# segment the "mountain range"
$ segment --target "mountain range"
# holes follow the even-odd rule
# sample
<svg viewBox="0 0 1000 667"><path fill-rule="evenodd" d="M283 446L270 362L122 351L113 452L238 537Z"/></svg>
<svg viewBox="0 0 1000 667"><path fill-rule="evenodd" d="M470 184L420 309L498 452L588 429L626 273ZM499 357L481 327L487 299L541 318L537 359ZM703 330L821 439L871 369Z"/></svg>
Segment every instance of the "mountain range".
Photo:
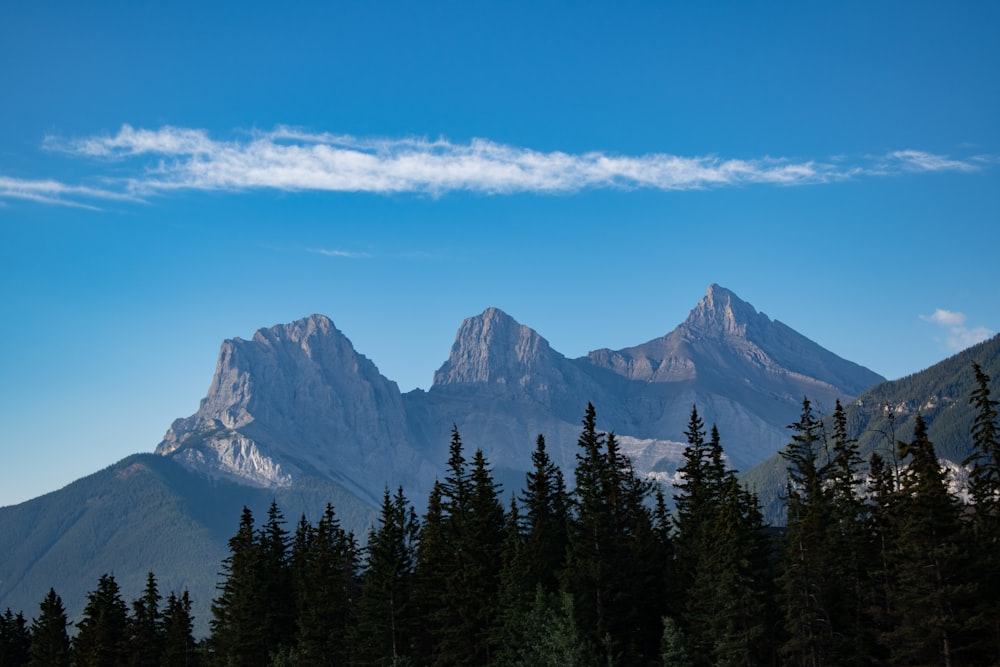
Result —
<svg viewBox="0 0 1000 667"><path fill-rule="evenodd" d="M728 290L713 284L683 323L661 338L620 350L601 349L579 358L566 358L540 335L494 307L464 321L430 389L402 393L322 314L258 331L251 339L224 340L210 387L195 414L174 421L153 454L137 454L52 493L0 511L0 604L32 615L51 585L63 598L72 617L81 611L85 595L102 573L114 572L126 595L138 596L148 570L155 571L163 591L190 589L200 629L205 629L220 562L244 504L260 519L273 498L293 524L301 513L316 521L326 502L332 502L343 525L364 538L384 489L401 486L420 512L434 480L443 474L451 430L456 426L468 450L482 449L507 495L521 489L537 435L544 434L550 454L571 483L580 423L588 402L596 406L599 428L615 432L639 472L669 483L681 461L690 409L695 404L707 425L717 424L731 466L743 471L765 463L789 440L786 426L797 419L803 395L825 411L838 399L851 406L873 386L886 386L884 377L839 357L755 309Z"/></svg>

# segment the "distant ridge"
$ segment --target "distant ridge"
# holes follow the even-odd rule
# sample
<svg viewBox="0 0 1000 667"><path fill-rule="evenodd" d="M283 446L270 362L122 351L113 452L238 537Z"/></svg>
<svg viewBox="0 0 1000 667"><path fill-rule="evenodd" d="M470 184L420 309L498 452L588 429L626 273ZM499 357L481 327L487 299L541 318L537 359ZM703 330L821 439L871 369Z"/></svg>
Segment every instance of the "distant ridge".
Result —
<svg viewBox="0 0 1000 667"><path fill-rule="evenodd" d="M430 390L401 394L326 316L317 315L259 330L248 341L237 337L223 342L210 388L194 414L173 421L153 455L137 455L53 493L13 507L0 508L0 532L17 538L0 544L0 603L31 612L52 585L60 592L72 617L83 608L83 594L101 574L113 570L121 582L141 582L151 567L163 580L162 590L189 586L203 625L213 596L216 562L235 526L243 502L261 515L270 499L277 499L290 523L304 513L315 520L326 501L333 503L344 526L364 538L384 489L400 486L420 509L435 479L443 477L451 428L457 426L468 449L482 449L506 495L522 487L537 434L545 434L548 450L571 484L581 420L588 402L595 404L600 429L614 432L640 472L666 483L673 479L682 456L685 426L694 403L708 424L718 424L730 464L742 470L764 461L784 444L804 394L818 402L849 401L883 378L826 350L759 312L725 288L713 284L681 325L661 338L620 350L599 350L573 360L557 352L541 335L495 307L463 321ZM199 545L188 557L178 545ZM141 550L128 536L142 534Z"/></svg>

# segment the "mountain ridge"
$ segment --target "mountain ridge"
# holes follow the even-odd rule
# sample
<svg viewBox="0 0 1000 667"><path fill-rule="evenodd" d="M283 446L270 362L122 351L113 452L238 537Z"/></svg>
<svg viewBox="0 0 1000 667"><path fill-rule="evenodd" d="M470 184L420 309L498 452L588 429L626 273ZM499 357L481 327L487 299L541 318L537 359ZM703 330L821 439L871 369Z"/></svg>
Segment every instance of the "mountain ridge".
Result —
<svg viewBox="0 0 1000 667"><path fill-rule="evenodd" d="M333 500L344 527L365 536L384 489L402 487L418 508L444 470L451 430L457 427L468 450L482 449L506 494L522 488L537 434L545 435L548 453L572 482L581 418L589 402L596 406L600 430L614 431L639 472L668 483L675 478L692 404L709 424L718 424L731 465L742 470L766 459L786 443L786 425L796 418L804 389L820 388L854 398L837 383L855 385L880 376L831 354L816 362L818 346L790 333L724 288L713 284L685 322L667 335L634 347L567 358L537 332L494 307L462 322L447 360L441 365L429 390L402 393L325 315L316 315L258 330L252 337L223 340L209 390L194 414L173 421L153 453L117 463L110 472L82 479L57 492L0 511L0 526L22 537L24 550L0 549L0 565L8 574L0 584L0 600L15 608L32 609L47 590L31 590L41 582L67 589L66 607L77 614L84 600L66 572L89 585L110 568L127 580L140 580L153 564L169 582L185 581L185 568L205 567L191 562L129 560L128 531L140 532L146 540L136 554L176 553L177 545L193 539L204 556L226 550L220 530L205 532L200 523L235 526L240 497L261 508L266 497L277 499L288 517L317 516L323 497ZM94 557L73 564L71 556L29 558L32 548L67 554L93 538L101 544ZM90 532L59 524L33 525L39 511L73 514ZM203 576L192 593L205 613L215 590ZM232 516L212 516L212 502Z"/></svg>

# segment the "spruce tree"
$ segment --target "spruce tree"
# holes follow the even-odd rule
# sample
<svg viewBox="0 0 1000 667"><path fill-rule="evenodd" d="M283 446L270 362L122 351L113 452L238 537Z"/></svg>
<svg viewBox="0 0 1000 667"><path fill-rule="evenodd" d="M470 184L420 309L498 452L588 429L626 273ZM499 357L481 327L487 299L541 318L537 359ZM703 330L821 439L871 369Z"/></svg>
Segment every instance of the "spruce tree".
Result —
<svg viewBox="0 0 1000 667"><path fill-rule="evenodd" d="M286 642L286 651L292 647L291 636L296 637L294 653L298 665L307 666L337 665L346 663L349 656L348 634L353 624L356 599L357 548L352 535L344 531L331 504L327 504L323 515L308 539L304 551L296 550L295 568L300 578L294 582L297 611L297 632L293 631Z"/></svg>
<svg viewBox="0 0 1000 667"><path fill-rule="evenodd" d="M938 461L923 418L917 414L912 442L898 442L900 457L906 465L901 476L901 484L890 519L893 525L894 541L890 548L890 563L895 584L892 594L895 625L890 638L893 661L897 664L940 664L948 667L959 662L962 648L959 638L966 629L962 609L968 609L971 590L962 577L966 573L965 550L961 540L958 503L947 487L944 471Z"/></svg>
<svg viewBox="0 0 1000 667"><path fill-rule="evenodd" d="M526 522L524 587L533 594L536 585L541 585L546 592L555 592L559 586L558 573L564 568L568 538L567 495L562 473L558 466L552 462L546 450L544 436L538 435L536 442L536 447L532 455L532 470L526 474L526 485L521 497Z"/></svg>
<svg viewBox="0 0 1000 667"><path fill-rule="evenodd" d="M815 418L809 399L804 399L799 421L789 426L794 432L791 442L780 454L787 462L788 479L786 497L788 521L783 553L783 571L781 577L781 599L788 636L782 648L789 664L810 667L839 664L833 650L836 620L831 611L832 599L840 582L831 579L838 553L833 551L832 531L835 522L828 465L820 455L824 446L821 422Z"/></svg>
<svg viewBox="0 0 1000 667"><path fill-rule="evenodd" d="M837 399L833 416L832 460L829 469L829 481L832 504L831 553L837 554L833 561L831 576L837 583L830 589L830 607L835 626L831 652L838 663L846 667L870 664L874 650L875 637L867 614L874 585L870 575L870 564L876 556L870 546L870 536L867 529L868 509L861 490L863 482L860 470L862 462L857 441L848 436L847 419L841 403Z"/></svg>
<svg viewBox="0 0 1000 667"><path fill-rule="evenodd" d="M414 656L422 664L430 664L439 635L436 618L437 612L445 596L444 591L447 579L450 575L449 549L444 530L443 519L441 483L436 480L428 497L427 508L420 526L414 581L413 602L415 612L424 622L423 632L418 633L414 639Z"/></svg>
<svg viewBox="0 0 1000 667"><path fill-rule="evenodd" d="M67 630L67 616L60 597L51 589L41 603L39 616L31 622L31 644L29 664L33 667L69 667L71 660L70 641Z"/></svg>
<svg viewBox="0 0 1000 667"><path fill-rule="evenodd" d="M609 658L619 654L627 663L637 663L653 658L658 650L663 596L661 571L650 510L646 502L652 491L651 484L636 475L629 459L621 452L614 434L597 433L595 408L588 404L578 445L576 477L577 485L573 493L573 512L564 585L574 596L574 607L581 632Z"/></svg>
<svg viewBox="0 0 1000 667"><path fill-rule="evenodd" d="M969 401L976 411L970 434L973 446L971 454L964 462L964 466L971 466L970 479L970 491L974 503L972 529L974 535L975 563L974 570L980 574L977 594L981 618L980 628L981 660L985 663L1000 665L1000 426L998 422L998 401L992 399L990 393L990 378L976 362L972 363L977 388L972 393Z"/></svg>
<svg viewBox="0 0 1000 667"><path fill-rule="evenodd" d="M267 519L258 535L260 600L258 611L261 616L261 640L268 655L290 645L295 635L295 595L289 549L290 539L285 527L285 519L276 501L269 506Z"/></svg>
<svg viewBox="0 0 1000 667"><path fill-rule="evenodd" d="M163 641L162 621L159 606L161 599L154 574L149 571L143 596L132 603L133 610L129 625L129 636L128 641L131 665L135 667L159 667Z"/></svg>
<svg viewBox="0 0 1000 667"><path fill-rule="evenodd" d="M222 562L222 582L218 585L219 595L212 603L211 634L206 643L215 664L242 667L266 667L269 657L269 648L264 626L264 607L266 603L261 578L261 550L251 511L244 506L237 532L229 541L229 554Z"/></svg>
<svg viewBox="0 0 1000 667"><path fill-rule="evenodd" d="M100 577L97 589L87 594L87 602L81 619L77 626L78 632L73 641L74 664L80 667L123 667L128 664L127 642L129 621L127 606L121 596L119 587L113 575L105 574Z"/></svg>
<svg viewBox="0 0 1000 667"><path fill-rule="evenodd" d="M21 612L14 614L11 609L7 608L4 614L0 616L0 665L7 667L21 667L29 663L31 639L26 620Z"/></svg>
<svg viewBox="0 0 1000 667"><path fill-rule="evenodd" d="M161 667L196 667L199 663L199 655L193 633L193 618L191 614L191 601L186 590L178 597L173 591L168 595L162 615L163 635L163 650L160 663Z"/></svg>
<svg viewBox="0 0 1000 667"><path fill-rule="evenodd" d="M718 667L735 667L764 664L768 653L767 646L769 620L766 602L767 593L763 559L766 552L759 509L753 496L744 491L732 474L712 519L702 534L702 546L689 606L690 630L690 654L697 665L712 665Z"/></svg>
<svg viewBox="0 0 1000 667"><path fill-rule="evenodd" d="M378 525L370 531L366 553L366 564L362 580L353 645L352 665L392 665L399 664L413 655L415 637L419 631L419 622L412 599L416 564L416 548L419 526L415 512L400 488L391 498L387 487L384 494Z"/></svg>

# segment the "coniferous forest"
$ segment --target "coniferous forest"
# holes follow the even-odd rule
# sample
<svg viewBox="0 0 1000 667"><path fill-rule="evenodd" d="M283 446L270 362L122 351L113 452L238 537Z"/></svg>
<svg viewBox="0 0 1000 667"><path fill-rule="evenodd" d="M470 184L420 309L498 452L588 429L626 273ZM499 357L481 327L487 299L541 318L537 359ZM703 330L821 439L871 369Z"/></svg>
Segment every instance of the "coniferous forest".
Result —
<svg viewBox="0 0 1000 667"><path fill-rule="evenodd" d="M58 594L50 589L32 620L8 610L0 618L0 665L156 666L417 665L737 667L741 666L1000 665L1000 436L996 401L990 397L990 378L973 363L976 387L969 399L977 414L972 427L968 501L961 501L950 487L920 418L910 441L897 441L894 456L863 459L848 432L842 406L822 420L806 398L785 450L787 527L765 527L755 495L743 487L726 463L721 435L691 408L681 482L675 489L671 511L660 489L637 476L613 434L599 431L594 406L586 408L571 482L549 458L542 435L537 440L523 488L513 494L499 487L482 452L467 452L457 428L452 431L447 471L418 510L401 489L385 491L378 520L364 540L342 529L332 505L314 524L304 517L290 524L275 503L260 521L244 509L223 563L208 636L196 642L187 592L162 595L152 572L139 598L127 604L113 576L101 576L79 621L70 625Z"/></svg>

